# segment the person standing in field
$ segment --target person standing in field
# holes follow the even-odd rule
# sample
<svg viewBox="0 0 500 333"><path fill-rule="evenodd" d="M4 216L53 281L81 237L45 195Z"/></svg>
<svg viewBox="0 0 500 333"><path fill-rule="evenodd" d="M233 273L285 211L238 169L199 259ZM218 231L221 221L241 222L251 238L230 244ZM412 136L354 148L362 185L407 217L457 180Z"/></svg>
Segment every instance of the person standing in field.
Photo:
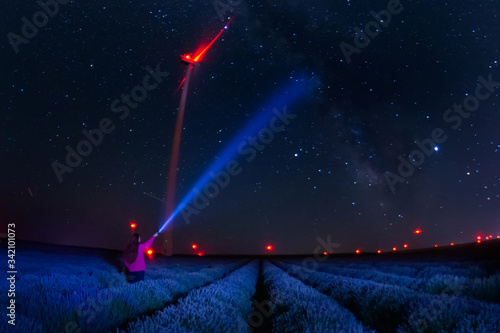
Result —
<svg viewBox="0 0 500 333"><path fill-rule="evenodd" d="M156 233L146 242L140 245L140 237L138 233L134 233L131 237L125 249L124 254L124 260L125 264L128 269L127 280L131 283L133 283L144 280L145 266L144 256L143 251L147 248L154 242L154 238L158 236L158 233Z"/></svg>

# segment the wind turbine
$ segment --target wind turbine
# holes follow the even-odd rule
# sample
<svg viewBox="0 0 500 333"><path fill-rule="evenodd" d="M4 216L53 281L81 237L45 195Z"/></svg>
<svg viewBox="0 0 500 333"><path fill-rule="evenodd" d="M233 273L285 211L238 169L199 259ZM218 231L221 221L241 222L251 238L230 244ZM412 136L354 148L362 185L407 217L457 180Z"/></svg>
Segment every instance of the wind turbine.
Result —
<svg viewBox="0 0 500 333"><path fill-rule="evenodd" d="M188 90L191 74L196 65L200 62L205 54L228 27L228 26L232 19L231 19L210 43L204 47L200 47L198 51L194 53L184 54L180 56L180 62L187 66L186 74L184 78L177 89L183 88L179 106L179 110L176 121L170 161L167 187L166 204L166 217L168 218L174 210L175 206L175 194L180 145L181 136L186 103ZM161 227L159 230L160 234L165 230L164 245L165 247L163 254L168 256L172 254L172 242L173 238L172 227L165 229L168 224L168 219Z"/></svg>

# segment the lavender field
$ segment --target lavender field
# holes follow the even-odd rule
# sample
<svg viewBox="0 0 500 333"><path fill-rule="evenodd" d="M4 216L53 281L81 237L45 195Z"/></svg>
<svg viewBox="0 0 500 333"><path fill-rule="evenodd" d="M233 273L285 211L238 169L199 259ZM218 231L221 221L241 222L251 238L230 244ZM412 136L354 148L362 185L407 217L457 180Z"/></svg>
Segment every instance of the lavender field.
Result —
<svg viewBox="0 0 500 333"><path fill-rule="evenodd" d="M27 244L21 247L17 255L19 266L16 284L16 332L487 332L500 332L500 268L498 256L499 243L492 242L479 251L475 244L454 249L383 255L333 255L293 257L165 257L155 256L147 260L146 280L130 285L124 275L119 252ZM14 331L3 319L1 332ZM4 305L8 297L3 291L0 297ZM3 279L2 289L8 285Z"/></svg>

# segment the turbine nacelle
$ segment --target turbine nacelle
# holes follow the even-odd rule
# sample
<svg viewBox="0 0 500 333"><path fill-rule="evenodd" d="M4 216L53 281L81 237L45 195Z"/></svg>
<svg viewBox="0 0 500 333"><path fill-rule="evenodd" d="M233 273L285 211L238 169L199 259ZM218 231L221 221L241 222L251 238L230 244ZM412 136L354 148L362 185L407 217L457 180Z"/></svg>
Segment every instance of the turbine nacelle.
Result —
<svg viewBox="0 0 500 333"><path fill-rule="evenodd" d="M187 64L185 65L190 65L194 66L194 65L196 62L191 54L185 54L180 56L180 63Z"/></svg>

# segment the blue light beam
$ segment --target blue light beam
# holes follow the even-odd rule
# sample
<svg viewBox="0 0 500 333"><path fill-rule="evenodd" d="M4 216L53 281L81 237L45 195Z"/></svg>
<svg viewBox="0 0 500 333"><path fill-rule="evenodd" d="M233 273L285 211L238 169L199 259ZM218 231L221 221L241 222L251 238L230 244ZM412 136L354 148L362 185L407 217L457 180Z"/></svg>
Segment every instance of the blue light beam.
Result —
<svg viewBox="0 0 500 333"><path fill-rule="evenodd" d="M308 80L295 80L279 95L270 100L266 107L251 120L246 125L243 129L239 131L229 144L224 148L218 156L208 168L206 172L199 177L195 184L191 189L184 197L166 221L159 230L160 234L164 229L198 194L199 190L212 180L211 174L215 174L224 169L228 161L234 158L238 154L238 148L243 141L248 137L252 135L257 135L260 130L268 126L269 122L275 114L272 110L279 107L283 107L294 102L302 97L310 95L319 82L316 78Z"/></svg>

